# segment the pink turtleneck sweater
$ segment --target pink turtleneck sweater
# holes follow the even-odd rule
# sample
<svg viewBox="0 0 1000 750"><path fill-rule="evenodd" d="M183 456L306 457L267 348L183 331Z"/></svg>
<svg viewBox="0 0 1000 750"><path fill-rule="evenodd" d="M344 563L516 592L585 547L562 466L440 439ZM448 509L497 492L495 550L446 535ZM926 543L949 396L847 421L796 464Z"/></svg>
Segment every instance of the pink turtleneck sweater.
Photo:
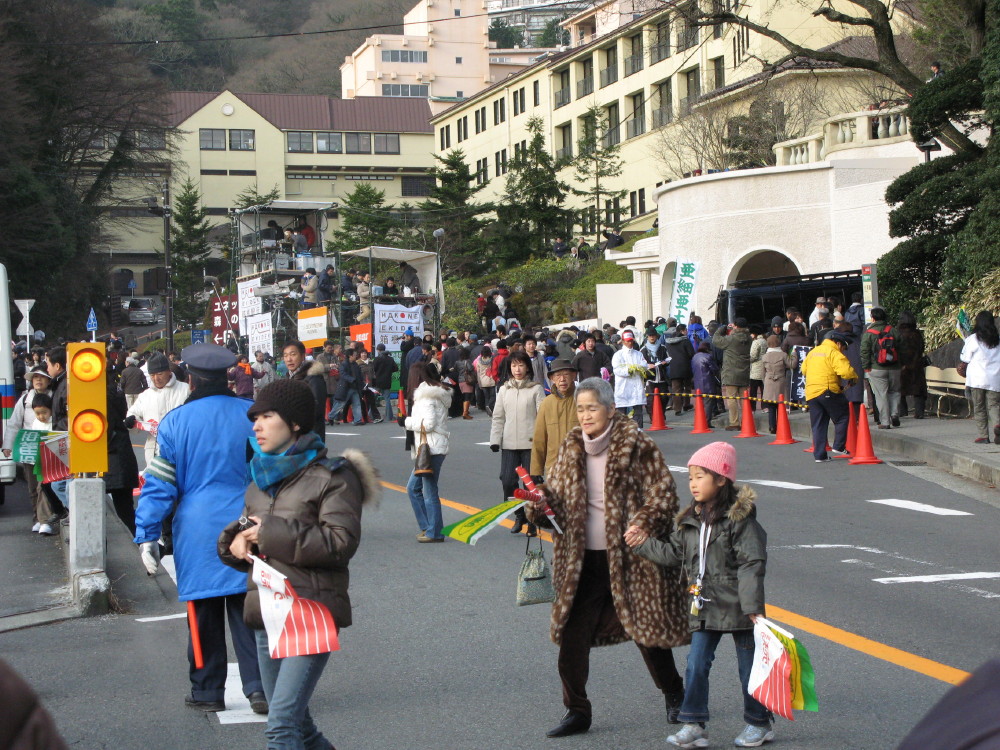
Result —
<svg viewBox="0 0 1000 750"><path fill-rule="evenodd" d="M604 492L607 452L612 424L609 424L606 430L599 436L591 438L584 434L583 438L586 455L587 517L586 522L585 547L588 550L607 550L605 522L605 501Z"/></svg>

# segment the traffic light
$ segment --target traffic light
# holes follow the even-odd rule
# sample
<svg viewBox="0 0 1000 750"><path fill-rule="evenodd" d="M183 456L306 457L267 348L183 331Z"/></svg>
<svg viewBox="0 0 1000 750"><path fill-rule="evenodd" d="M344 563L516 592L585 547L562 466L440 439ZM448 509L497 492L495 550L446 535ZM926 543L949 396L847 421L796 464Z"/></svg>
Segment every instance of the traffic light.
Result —
<svg viewBox="0 0 1000 750"><path fill-rule="evenodd" d="M79 343L67 345L68 426L69 438L69 469L71 473L106 473L108 469L108 441L106 358L103 343Z"/></svg>

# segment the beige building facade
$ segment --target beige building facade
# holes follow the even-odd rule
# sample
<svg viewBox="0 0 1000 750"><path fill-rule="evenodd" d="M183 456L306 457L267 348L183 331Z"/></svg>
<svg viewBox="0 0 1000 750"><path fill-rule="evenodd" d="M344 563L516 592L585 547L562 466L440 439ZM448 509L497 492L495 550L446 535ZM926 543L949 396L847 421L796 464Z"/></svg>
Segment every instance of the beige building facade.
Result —
<svg viewBox="0 0 1000 750"><path fill-rule="evenodd" d="M168 179L173 196L189 178L200 193L209 221L221 227L215 234L220 245L228 240L228 213L237 203L237 196L251 188L264 195L276 187L281 200L341 203L359 182L367 182L385 192L387 204L418 203L428 195L433 183L427 172L433 165L433 136L428 120L430 112L426 99L378 97L347 101L323 96L235 93L173 92L170 138L173 152L165 155L163 168L135 177L128 190L136 197L136 207L112 209L111 215L128 220L115 228L102 242L118 280L130 275L136 282L135 294L156 294L155 281L142 272L162 266L162 220L147 213L141 198L160 195L161 183ZM329 213L327 231L337 229L339 219L336 212Z"/></svg>

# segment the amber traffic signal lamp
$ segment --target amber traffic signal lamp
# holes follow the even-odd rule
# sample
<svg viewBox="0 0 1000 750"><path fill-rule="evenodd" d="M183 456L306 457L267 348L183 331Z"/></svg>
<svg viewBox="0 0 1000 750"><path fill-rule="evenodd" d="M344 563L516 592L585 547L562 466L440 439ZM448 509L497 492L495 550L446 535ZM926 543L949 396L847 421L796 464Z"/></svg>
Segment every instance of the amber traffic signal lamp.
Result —
<svg viewBox="0 0 1000 750"><path fill-rule="evenodd" d="M93 473L106 473L108 469L108 440L106 358L103 343L78 343L67 345L68 426L69 438L69 469L72 474Z"/></svg>

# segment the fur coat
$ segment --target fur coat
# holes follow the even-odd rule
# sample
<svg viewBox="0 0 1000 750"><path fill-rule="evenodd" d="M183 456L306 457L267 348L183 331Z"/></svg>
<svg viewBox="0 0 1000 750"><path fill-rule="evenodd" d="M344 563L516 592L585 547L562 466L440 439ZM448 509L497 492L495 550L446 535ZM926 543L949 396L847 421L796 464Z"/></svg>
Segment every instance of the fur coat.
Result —
<svg viewBox="0 0 1000 750"><path fill-rule="evenodd" d="M669 571L632 553L622 538L629 525L636 524L654 538L669 535L678 506L674 480L658 447L630 419L615 413L607 456L604 491L607 549L611 587L617 618L607 623L596 633L592 646L610 645L632 640L643 646L670 648L688 643L686 602L678 571ZM551 616L551 639L559 645L572 607L583 567L587 512L586 459L581 428L575 427L564 440L545 487L549 503L564 534L554 534L553 582L556 593ZM545 516L528 505L529 514L541 526L550 527Z"/></svg>

